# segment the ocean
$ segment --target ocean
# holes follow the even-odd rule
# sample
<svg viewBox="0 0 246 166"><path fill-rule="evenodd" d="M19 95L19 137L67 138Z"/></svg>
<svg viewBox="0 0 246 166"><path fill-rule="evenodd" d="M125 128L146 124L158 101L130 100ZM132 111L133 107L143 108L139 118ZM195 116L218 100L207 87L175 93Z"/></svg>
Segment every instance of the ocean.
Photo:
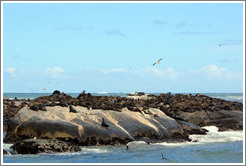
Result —
<svg viewBox="0 0 246 166"><path fill-rule="evenodd" d="M82 152L66 153L56 153L32 155L3 155L3 163L101 163L105 164L110 163L185 163L244 163L244 140L243 142L244 135L242 131L232 131L218 132L218 128L214 126L206 126L205 128L209 131L207 135L192 135L189 137L193 140L197 140L197 142L169 143L159 143L147 144L141 141L131 142L128 144L129 148L127 151L125 145L115 146L89 146L91 147L82 146ZM213 97L231 101L243 102L243 93L203 93L206 95ZM32 99L44 95L50 95L50 93L45 94L41 93L3 93L11 99L15 97L20 98L28 98ZM118 95L123 97L127 93L90 93L93 95ZM9 151L12 144L3 143L3 148ZM80 93L67 93L75 98ZM5 136L6 132L2 134Z"/></svg>
<svg viewBox="0 0 246 166"><path fill-rule="evenodd" d="M232 101L243 102L243 93L199 93L201 94L209 96L215 98L223 99L224 100ZM42 96L46 95L50 95L53 93L3 93L3 96L7 96L8 98L13 99L16 97L19 99L33 99ZM125 97L125 96L130 93L112 93L103 92L99 93L91 93L92 95L97 96L116 96ZM80 93L65 93L73 97L77 97ZM196 93L181 93L184 94L189 94L196 95ZM161 93L146 93L149 94L153 94L158 95ZM176 94L174 93L173 93L171 94Z"/></svg>

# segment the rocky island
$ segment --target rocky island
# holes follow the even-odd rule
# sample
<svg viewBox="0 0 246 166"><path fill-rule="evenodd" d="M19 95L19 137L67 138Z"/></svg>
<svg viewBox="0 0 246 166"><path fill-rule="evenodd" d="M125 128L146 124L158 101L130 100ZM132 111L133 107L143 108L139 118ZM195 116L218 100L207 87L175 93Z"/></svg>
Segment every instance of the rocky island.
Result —
<svg viewBox="0 0 246 166"><path fill-rule="evenodd" d="M191 141L188 135L195 134L206 134L207 131L200 127L213 125L218 127L219 131L232 130L243 130L243 105L242 103L223 100L199 94L194 95L174 94L169 93L157 95L150 95L143 93L130 94L125 97L113 96L94 96L89 93L82 92L78 97L74 98L64 93L57 90L50 96L42 96L32 100L4 99L3 103L4 127L6 134L4 142L15 144L11 147L18 153L24 154L29 153L36 154L41 152L65 152L80 151L79 146L102 145L116 145L127 144L128 142L141 140L148 143L161 142L174 142Z"/></svg>

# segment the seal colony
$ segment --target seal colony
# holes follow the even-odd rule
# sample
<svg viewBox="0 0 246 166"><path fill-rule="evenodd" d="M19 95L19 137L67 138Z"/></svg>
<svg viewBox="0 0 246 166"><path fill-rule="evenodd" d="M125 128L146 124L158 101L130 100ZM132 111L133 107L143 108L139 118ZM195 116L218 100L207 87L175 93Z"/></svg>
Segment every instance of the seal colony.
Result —
<svg viewBox="0 0 246 166"><path fill-rule="evenodd" d="M213 125L218 127L219 131L232 130L243 130L243 104L238 102L234 102L213 98L199 94L193 95L173 94L169 93L157 95L149 95L142 92L140 93L130 94L125 97L113 96L94 96L84 91L75 98L57 90L48 96L42 96L32 100L17 100L19 99L10 100L5 98L3 102L4 125L4 129L7 133L4 142L9 143L14 143L13 150L26 148L26 151L16 151L19 153L31 153L48 152L52 151L52 147L58 147L53 151L80 150L77 146L104 145L125 145L132 141L144 141L148 143L159 142L175 142L190 141L189 135L194 134L206 134L207 131L200 127ZM31 149L27 150L33 143L42 145L42 149L37 149L35 152ZM26 147L24 142L31 142ZM44 149L49 146L48 150ZM52 141L44 141L46 140L54 140Z"/></svg>

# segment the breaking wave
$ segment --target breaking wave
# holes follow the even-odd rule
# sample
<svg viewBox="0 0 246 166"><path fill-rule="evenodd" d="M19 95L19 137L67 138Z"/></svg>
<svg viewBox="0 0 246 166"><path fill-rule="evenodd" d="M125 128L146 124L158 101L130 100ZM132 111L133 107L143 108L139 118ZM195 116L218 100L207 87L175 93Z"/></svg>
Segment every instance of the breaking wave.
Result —
<svg viewBox="0 0 246 166"><path fill-rule="evenodd" d="M93 147L94 148L87 147L89 148L85 147L80 147L82 148L82 152L79 153L86 154L93 154L98 153L96 154L103 153L108 153L112 151L105 149L104 149L101 147L97 148Z"/></svg>
<svg viewBox="0 0 246 166"><path fill-rule="evenodd" d="M207 127L203 127L203 128L208 130L209 132L208 131L207 135L190 135L189 138L193 140L191 141L204 142L225 142L242 141L243 139L243 131L234 131L230 130L230 131L219 132L217 127L213 126L205 126Z"/></svg>

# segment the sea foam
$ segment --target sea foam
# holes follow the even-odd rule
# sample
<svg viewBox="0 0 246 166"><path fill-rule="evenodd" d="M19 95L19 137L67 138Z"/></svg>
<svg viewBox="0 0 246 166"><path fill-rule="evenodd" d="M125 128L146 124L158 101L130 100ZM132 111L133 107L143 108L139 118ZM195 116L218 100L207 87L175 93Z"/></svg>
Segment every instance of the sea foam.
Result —
<svg viewBox="0 0 246 166"><path fill-rule="evenodd" d="M204 126L206 127L201 127L208 130L209 132L208 131L207 135L190 135L189 137L192 141L201 142L201 143L206 142L225 142L242 141L243 139L243 131L234 131L230 130L230 131L219 132L217 127L215 126Z"/></svg>
<svg viewBox="0 0 246 166"><path fill-rule="evenodd" d="M193 134L195 135L190 135L189 138L193 141L189 142L173 143L162 142L164 143L155 143L154 145L174 146L187 146L191 145L208 143L223 142L230 142L239 141L243 141L243 131L232 131L234 130L219 132L217 127L215 126L204 126L206 127L201 127L208 130L208 133L205 135L199 135Z"/></svg>
<svg viewBox="0 0 246 166"><path fill-rule="evenodd" d="M111 150L104 149L101 147L97 148L93 147L94 148L87 147L89 148L85 147L80 147L82 148L82 152L80 153L87 154L104 153L109 153L110 151Z"/></svg>

